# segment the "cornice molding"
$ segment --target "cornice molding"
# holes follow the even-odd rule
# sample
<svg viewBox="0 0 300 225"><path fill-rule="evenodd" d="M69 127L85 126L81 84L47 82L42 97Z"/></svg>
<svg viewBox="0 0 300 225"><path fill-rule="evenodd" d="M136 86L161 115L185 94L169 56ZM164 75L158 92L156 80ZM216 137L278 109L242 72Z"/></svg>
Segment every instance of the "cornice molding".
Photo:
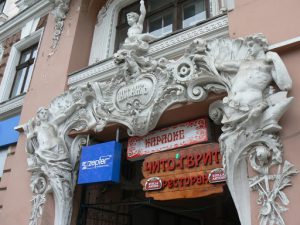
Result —
<svg viewBox="0 0 300 225"><path fill-rule="evenodd" d="M188 45L190 41L196 38L211 39L219 38L228 36L228 20L227 16L223 16L214 19L198 26L194 27L157 41L151 44L149 51L149 56L156 58L164 56L164 57L173 58L182 54L184 50ZM68 81L68 85L72 86L76 86L82 83L98 80L105 80L111 77L117 69L112 58L108 60L90 66L80 71L74 73L70 75Z"/></svg>
<svg viewBox="0 0 300 225"><path fill-rule="evenodd" d="M161 51L167 50L170 48L174 48L178 49L178 46L182 44L187 44L183 47L186 47L190 41L196 38L200 37L205 39L208 38L212 39L218 37L223 36L224 29L228 28L228 20L227 16L224 16L217 18L207 22L199 26L187 30L171 36L170 38L166 38L159 41L153 43L149 50L149 55L151 55L157 53ZM228 34L227 31L226 29L226 34Z"/></svg>
<svg viewBox="0 0 300 225"><path fill-rule="evenodd" d="M0 119L8 117L10 115L19 113L20 110L23 104L25 95L21 95L21 96L15 98L7 101L5 102L0 104Z"/></svg>

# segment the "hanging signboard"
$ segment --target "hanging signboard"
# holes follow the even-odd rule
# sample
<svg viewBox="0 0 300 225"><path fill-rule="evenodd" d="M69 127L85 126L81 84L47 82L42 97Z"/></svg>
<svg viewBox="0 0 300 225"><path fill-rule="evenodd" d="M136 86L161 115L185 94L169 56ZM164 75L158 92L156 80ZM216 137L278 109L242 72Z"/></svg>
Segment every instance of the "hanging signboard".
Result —
<svg viewBox="0 0 300 225"><path fill-rule="evenodd" d="M184 123L179 124L171 127L155 131L146 136L142 137L133 137L129 138L128 142L127 151L127 160L137 160L142 159L148 155L157 152L168 150L191 145L199 143L203 143L209 141L208 124L208 118L202 118L196 120Z"/></svg>
<svg viewBox="0 0 300 225"><path fill-rule="evenodd" d="M221 157L218 143L210 143L208 144L199 144L179 149L166 152L156 153L149 156L143 161L142 171L144 178L141 182L146 195L146 197L151 197L157 200L167 200L183 198L193 198L206 196L223 192L224 180L219 179L217 182L223 182L214 184L214 182L210 182L211 171L217 172L216 168L221 168L222 166ZM157 187L152 189L148 187L150 182L154 183L150 186ZM161 187L157 184L159 179Z"/></svg>
<svg viewBox="0 0 300 225"><path fill-rule="evenodd" d="M82 147L78 180L78 184L84 184L100 182L119 182L120 178L120 173L121 151L121 144L112 140L111 142L108 142L90 146Z"/></svg>

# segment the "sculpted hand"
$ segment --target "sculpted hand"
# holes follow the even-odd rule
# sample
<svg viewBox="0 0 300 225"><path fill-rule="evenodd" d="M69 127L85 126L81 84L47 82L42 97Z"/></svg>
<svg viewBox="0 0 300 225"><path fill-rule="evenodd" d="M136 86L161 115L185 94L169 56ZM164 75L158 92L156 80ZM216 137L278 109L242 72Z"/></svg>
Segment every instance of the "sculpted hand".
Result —
<svg viewBox="0 0 300 225"><path fill-rule="evenodd" d="M261 113L261 112L267 108L268 106L269 105L265 102L260 102L262 103L259 103L256 107L252 109L249 115L249 118L254 117L258 117Z"/></svg>

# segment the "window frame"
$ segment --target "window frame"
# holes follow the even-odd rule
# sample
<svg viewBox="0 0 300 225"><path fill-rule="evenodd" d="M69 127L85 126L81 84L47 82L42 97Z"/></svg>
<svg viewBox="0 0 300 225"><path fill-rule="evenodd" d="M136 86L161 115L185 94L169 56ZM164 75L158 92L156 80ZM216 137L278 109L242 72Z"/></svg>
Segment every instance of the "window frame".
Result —
<svg viewBox="0 0 300 225"><path fill-rule="evenodd" d="M15 98L19 96L11 98L10 97L11 90L13 86L13 82L15 78L16 70L16 68L19 63L21 52L27 48L36 44L38 44L38 52L39 50L39 45L42 35L44 28L41 28L30 35L26 37L25 37L18 42L13 45L9 54L9 56L6 67L5 68L3 78L1 82L0 89L0 102L4 102ZM28 89L23 92L23 94L27 92L29 90Z"/></svg>
<svg viewBox="0 0 300 225"><path fill-rule="evenodd" d="M135 2L137 0L108 0L102 7L98 13L97 20L95 26L90 54L88 65L92 65L106 60L113 56L115 48L116 39L118 35L116 32L116 27L118 24L118 17L120 10L129 5ZM233 10L235 0L215 1L209 0L209 6L210 19L218 16L223 14L220 10L221 8L229 10ZM182 31L193 29L193 27L189 27L188 29L183 29ZM103 35L103 30L107 31L107 35ZM180 33L180 31L173 33ZM203 23L207 23L204 20Z"/></svg>
<svg viewBox="0 0 300 225"><path fill-rule="evenodd" d="M4 9L6 4L6 0L0 0L0 14L3 13L4 13Z"/></svg>
<svg viewBox="0 0 300 225"><path fill-rule="evenodd" d="M30 79L32 79L31 78L33 71L31 71L31 74L29 74L30 66L34 64L36 58L33 58L33 53L34 53L36 49L37 51L38 43L35 44L25 49L20 52L20 57L18 65L16 67L16 71L10 92L9 99L11 99L17 97L25 92L27 80ZM26 69L23 81L22 80L22 85L20 93L13 96L12 96L16 81L18 72L24 69L25 69L26 67ZM22 63L21 64L22 55L25 53L23 52L28 52L26 51L30 50L30 54L29 59ZM28 77L29 75L29 78Z"/></svg>

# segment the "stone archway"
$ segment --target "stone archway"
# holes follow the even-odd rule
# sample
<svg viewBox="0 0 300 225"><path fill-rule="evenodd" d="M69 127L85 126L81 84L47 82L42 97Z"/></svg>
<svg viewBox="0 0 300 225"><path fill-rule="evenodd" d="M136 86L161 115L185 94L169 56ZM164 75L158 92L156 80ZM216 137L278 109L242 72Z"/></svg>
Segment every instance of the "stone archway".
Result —
<svg viewBox="0 0 300 225"><path fill-rule="evenodd" d="M286 68L277 54L273 52L267 52L267 43L264 36L259 34L241 39L222 39L209 42L199 39L194 40L181 58L175 61L162 58L155 60L145 56L148 50L139 47L119 50L114 56L115 62L119 68L118 73L107 82L96 82L71 89L54 99L48 107L39 109L36 117L29 121L24 127L27 138L27 146L29 169L32 173L32 181L31 185L34 196L30 225L37 225L47 193L53 192L55 201L55 225L69 225L72 208L72 200L76 179L81 144L87 139L81 135L72 140L68 135L71 130L83 131L92 130L99 132L111 121L127 126L129 135L144 135L154 128L164 111L175 103L204 101L210 93L228 93L224 100L211 103L209 111L210 117L218 124L222 124L223 133L219 139L225 170L228 178L227 183L237 209L241 223L245 225L251 225L248 171L248 159L253 170L257 172L257 176L250 178L250 188L259 192L258 202L261 206L260 215L261 224L285 224L281 215L289 201L282 190L290 184L291 178L297 171L292 164L282 159L283 149L278 134L281 128L278 123L293 98L285 96L292 83ZM278 167L277 174L270 174L270 167ZM276 181L271 186L270 180Z"/></svg>

